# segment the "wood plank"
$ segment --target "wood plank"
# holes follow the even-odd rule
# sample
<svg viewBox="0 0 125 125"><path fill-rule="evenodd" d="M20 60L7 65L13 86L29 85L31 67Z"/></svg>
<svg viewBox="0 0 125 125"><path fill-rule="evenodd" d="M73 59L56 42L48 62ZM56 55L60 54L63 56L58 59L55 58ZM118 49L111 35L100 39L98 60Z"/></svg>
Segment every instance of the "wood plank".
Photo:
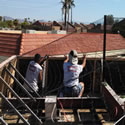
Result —
<svg viewBox="0 0 125 125"><path fill-rule="evenodd" d="M84 109L88 108L88 109L92 107L92 106L96 108L104 108L105 106L103 100L99 97L84 97L80 98L76 97L65 97L61 98L58 98L60 101L57 100L57 107L60 108L61 108L60 103L64 106L62 107L68 109L78 108L76 109L81 109L86 108Z"/></svg>

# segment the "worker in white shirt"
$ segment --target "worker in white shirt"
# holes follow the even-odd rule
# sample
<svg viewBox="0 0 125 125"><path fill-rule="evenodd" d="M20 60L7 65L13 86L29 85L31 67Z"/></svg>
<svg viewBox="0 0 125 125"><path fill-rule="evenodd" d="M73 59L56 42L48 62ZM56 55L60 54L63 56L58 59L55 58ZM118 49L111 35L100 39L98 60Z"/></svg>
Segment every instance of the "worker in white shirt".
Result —
<svg viewBox="0 0 125 125"><path fill-rule="evenodd" d="M78 64L78 55L76 50L71 50L69 54L69 57L65 57L67 58L64 60L63 70L64 68L64 81L63 79L64 85L64 96L70 96L81 97L83 95L84 89L84 84L83 82L79 82L79 77L80 73L84 70L83 69L86 65L86 56L83 57L83 61L81 65Z"/></svg>
<svg viewBox="0 0 125 125"><path fill-rule="evenodd" d="M44 61L48 59L48 55L44 56L46 57L41 58L40 54L35 54L34 59L33 61L30 61L26 72L26 77L25 78L31 86L35 92L36 92L40 91L42 84L42 72L43 70L42 65ZM34 92L25 84L27 83L24 83L24 87L33 95L34 95Z"/></svg>

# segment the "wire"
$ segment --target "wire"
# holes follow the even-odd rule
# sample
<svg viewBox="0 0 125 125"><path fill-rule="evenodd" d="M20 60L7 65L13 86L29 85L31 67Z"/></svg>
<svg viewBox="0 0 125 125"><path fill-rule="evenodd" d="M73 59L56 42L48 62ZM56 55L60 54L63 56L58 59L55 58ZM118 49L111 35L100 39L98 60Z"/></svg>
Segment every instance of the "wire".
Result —
<svg viewBox="0 0 125 125"><path fill-rule="evenodd" d="M58 101L62 109L63 110L64 110L63 106L60 100L57 98ZM68 122L69 121L66 115L65 111L63 112L64 114L65 119L66 117L66 122Z"/></svg>

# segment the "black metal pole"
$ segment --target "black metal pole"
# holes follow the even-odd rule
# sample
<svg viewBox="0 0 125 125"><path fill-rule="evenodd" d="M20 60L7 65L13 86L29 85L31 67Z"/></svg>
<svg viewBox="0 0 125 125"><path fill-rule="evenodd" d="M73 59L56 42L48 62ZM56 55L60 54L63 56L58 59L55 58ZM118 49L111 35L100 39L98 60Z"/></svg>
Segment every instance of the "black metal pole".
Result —
<svg viewBox="0 0 125 125"><path fill-rule="evenodd" d="M105 77L105 64L106 50L106 15L104 15L104 36L103 49L103 73L102 80L104 83Z"/></svg>

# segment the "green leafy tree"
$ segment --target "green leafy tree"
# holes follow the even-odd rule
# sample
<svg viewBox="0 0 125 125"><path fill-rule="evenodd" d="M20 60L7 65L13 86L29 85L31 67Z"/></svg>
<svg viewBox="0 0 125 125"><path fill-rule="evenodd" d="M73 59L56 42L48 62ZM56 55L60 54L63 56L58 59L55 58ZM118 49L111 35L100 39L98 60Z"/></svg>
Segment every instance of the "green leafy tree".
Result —
<svg viewBox="0 0 125 125"><path fill-rule="evenodd" d="M6 22L0 22L0 27L4 28L7 27L8 27L8 26Z"/></svg>
<svg viewBox="0 0 125 125"><path fill-rule="evenodd" d="M14 25L17 26L19 25L19 23L18 19L15 19L13 22Z"/></svg>
<svg viewBox="0 0 125 125"><path fill-rule="evenodd" d="M11 20L10 20L6 21L6 22L9 28L12 28L13 26L13 21Z"/></svg>
<svg viewBox="0 0 125 125"><path fill-rule="evenodd" d="M15 28L15 30L21 30L21 24L18 24Z"/></svg>
<svg viewBox="0 0 125 125"><path fill-rule="evenodd" d="M29 25L28 18L25 18L23 23L25 24L23 25Z"/></svg>
<svg viewBox="0 0 125 125"><path fill-rule="evenodd" d="M0 16L0 23L2 20L2 16Z"/></svg>
<svg viewBox="0 0 125 125"><path fill-rule="evenodd" d="M112 32L118 34L118 33L122 35L124 38L125 36L125 19L123 19L123 20L119 22L114 24L112 28Z"/></svg>
<svg viewBox="0 0 125 125"><path fill-rule="evenodd" d="M114 19L113 15L107 15L106 20L106 24L109 25L113 25L114 23Z"/></svg>
<svg viewBox="0 0 125 125"><path fill-rule="evenodd" d="M21 25L22 29L27 29L28 25L29 26L28 20L29 19L25 18L23 23Z"/></svg>

